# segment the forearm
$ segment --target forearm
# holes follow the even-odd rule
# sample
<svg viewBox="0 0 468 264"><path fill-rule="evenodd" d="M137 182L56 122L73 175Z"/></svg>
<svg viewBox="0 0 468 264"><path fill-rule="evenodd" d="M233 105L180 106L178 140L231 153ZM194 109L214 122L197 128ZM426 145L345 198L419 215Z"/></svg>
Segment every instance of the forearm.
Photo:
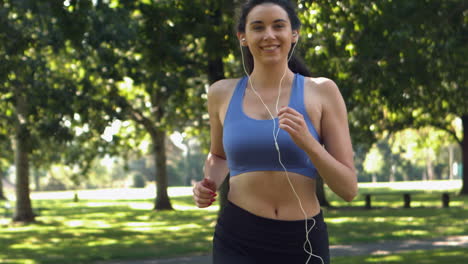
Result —
<svg viewBox="0 0 468 264"><path fill-rule="evenodd" d="M226 160L218 156L209 153L205 162L204 171L204 176L208 179L214 181L216 185L216 189L218 189L224 180L228 173L229 172L228 165Z"/></svg>
<svg viewBox="0 0 468 264"><path fill-rule="evenodd" d="M349 167L340 162L327 152L325 148L316 141L313 141L309 146L306 151L317 170L320 175L330 188L330 189L344 200L349 201L353 200L358 191L357 182L357 176L354 167Z"/></svg>

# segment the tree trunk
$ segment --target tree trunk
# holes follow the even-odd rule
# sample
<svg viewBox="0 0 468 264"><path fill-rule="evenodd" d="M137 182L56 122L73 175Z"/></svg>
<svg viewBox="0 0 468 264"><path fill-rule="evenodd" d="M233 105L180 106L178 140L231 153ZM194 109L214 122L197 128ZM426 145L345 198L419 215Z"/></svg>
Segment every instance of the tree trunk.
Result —
<svg viewBox="0 0 468 264"><path fill-rule="evenodd" d="M317 179L316 184L317 182L316 188L316 192L319 203L321 207L329 207L331 206L327 199L326 198L325 192L323 179L321 177L317 177Z"/></svg>
<svg viewBox="0 0 468 264"><path fill-rule="evenodd" d="M34 179L35 191L41 191L40 184L40 173L37 168L36 170L35 168L34 173Z"/></svg>
<svg viewBox="0 0 468 264"><path fill-rule="evenodd" d="M3 190L3 184L4 172L0 170L0 200L7 200Z"/></svg>
<svg viewBox="0 0 468 264"><path fill-rule="evenodd" d="M193 169L191 165L191 148L189 142L186 142L187 152L185 160L186 168L186 175L185 184L186 186L190 186L192 185L193 173Z"/></svg>
<svg viewBox="0 0 468 264"><path fill-rule="evenodd" d="M407 172L403 173L403 181L409 181L409 179L407 173L405 173Z"/></svg>
<svg viewBox="0 0 468 264"><path fill-rule="evenodd" d="M454 176L453 166L454 160L454 152L453 145L449 145L449 176L449 180L453 180Z"/></svg>
<svg viewBox="0 0 468 264"><path fill-rule="evenodd" d="M429 181L435 180L434 177L434 172L433 165L430 155L427 155L426 170L427 168L427 177Z"/></svg>
<svg viewBox="0 0 468 264"><path fill-rule="evenodd" d="M390 182L394 182L396 181L395 179L395 175L396 165L392 164L390 170L390 175L389 180Z"/></svg>
<svg viewBox="0 0 468 264"><path fill-rule="evenodd" d="M468 114L462 116L463 131L462 150L462 161L463 167L462 182L462 188L460 194L461 195L468 195L468 139L467 135L468 131Z"/></svg>
<svg viewBox="0 0 468 264"><path fill-rule="evenodd" d="M156 189L155 210L173 210L167 191L168 185L168 181L166 163L166 152L165 143L166 135L164 130L156 129L151 136L153 143L153 154L155 159L156 169L156 174L155 178L156 182Z"/></svg>
<svg viewBox="0 0 468 264"><path fill-rule="evenodd" d="M24 137L20 131L17 131L18 134L15 140L15 149L16 179L16 210L12 221L25 222L33 222L35 219L32 209L30 197L29 182L29 156L27 150L27 141Z"/></svg>
<svg viewBox="0 0 468 264"><path fill-rule="evenodd" d="M31 204L29 185L29 156L28 154L29 148L28 144L30 135L27 126L27 108L26 97L23 92L23 88L18 88L15 90L16 104L16 124L14 144L15 148L16 183L16 210L12 221L25 222L33 222L35 219Z"/></svg>

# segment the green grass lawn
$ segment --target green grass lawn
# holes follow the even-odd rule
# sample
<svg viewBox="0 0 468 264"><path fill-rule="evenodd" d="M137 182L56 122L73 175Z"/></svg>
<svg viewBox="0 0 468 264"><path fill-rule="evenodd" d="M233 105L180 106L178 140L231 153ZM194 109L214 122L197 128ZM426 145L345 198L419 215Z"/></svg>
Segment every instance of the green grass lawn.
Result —
<svg viewBox="0 0 468 264"><path fill-rule="evenodd" d="M208 209L199 209L195 207L189 195L191 188L170 188L171 198L175 211L153 211L153 200L145 197L144 193L148 189L134 189L130 195L107 195L110 190L80 191L81 201L75 204L72 200L73 192L47 193L33 193L33 207L39 210L38 222L30 225L19 225L11 224L9 218L5 218L6 211L0 210L0 263L26 263L30 264L43 263L91 263L102 260L144 259L208 253L211 247L212 234L216 220L218 207L216 204ZM451 208L445 209L441 208L439 190L428 192L412 189L418 195L414 197L414 208L402 209L401 191L408 191L400 188L392 191L391 187L363 186L360 191L379 192L384 187L387 194L376 197L375 205L383 208L368 210L361 209L364 203L362 194L352 203L341 202L334 196L329 194L334 209L323 209L329 229L331 244L346 244L417 238L430 238L451 235L466 235L468 231L468 222L467 197L452 196ZM416 252L387 256L379 256L336 258L333 263L440 263L433 261L444 259L453 260L445 263L458 263L457 258L463 257L467 260L467 253L461 254L462 250ZM4 207L1 201L0 208Z"/></svg>
<svg viewBox="0 0 468 264"><path fill-rule="evenodd" d="M446 264L466 264L468 259L468 253L466 248L459 248L457 249L431 250L421 250L389 255L371 256L347 257L339 257L333 258L332 263L335 264L379 264L383 263L388 264L394 264L398 263L403 264Z"/></svg>

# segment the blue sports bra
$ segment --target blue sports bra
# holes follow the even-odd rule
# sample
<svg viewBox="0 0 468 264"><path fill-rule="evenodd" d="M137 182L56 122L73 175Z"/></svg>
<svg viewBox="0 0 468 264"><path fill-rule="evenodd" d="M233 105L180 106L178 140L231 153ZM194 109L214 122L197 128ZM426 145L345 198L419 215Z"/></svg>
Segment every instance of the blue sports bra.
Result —
<svg viewBox="0 0 468 264"><path fill-rule="evenodd" d="M279 162L278 155L273 136L273 122L271 119L263 120L254 119L246 115L243 109L243 100L247 84L248 78L244 77L238 82L229 104L224 122L223 131L223 145L226 155L231 177L247 172L258 171L284 171ZM312 178L317 178L317 172L315 167L306 153L295 144L287 132L282 129L280 129L277 139L281 154L281 159L287 170L287 171L297 173ZM320 142L318 134L307 114L304 103L304 76L299 74L295 74L293 85L288 106L294 109L303 115L310 132L314 138ZM275 118L276 122L276 130L278 127L278 118Z"/></svg>

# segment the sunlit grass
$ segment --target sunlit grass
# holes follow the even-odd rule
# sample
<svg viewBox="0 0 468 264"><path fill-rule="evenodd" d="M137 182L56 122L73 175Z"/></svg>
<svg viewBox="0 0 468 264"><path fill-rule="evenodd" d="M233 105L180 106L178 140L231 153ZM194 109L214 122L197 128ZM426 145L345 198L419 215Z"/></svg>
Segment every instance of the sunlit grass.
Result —
<svg viewBox="0 0 468 264"><path fill-rule="evenodd" d="M37 223L26 225L11 224L7 212L0 210L0 263L65 263L91 263L102 260L117 259L144 259L196 254L206 254L210 252L213 231L219 207L216 204L208 209L200 209L195 206L190 195L192 187L178 187L175 191L170 188L171 198L175 211L153 211L154 199L150 196L151 192L147 190L145 196L135 190L126 191L126 199L116 199L116 193L110 190L79 191L80 202L73 202L73 192L47 193L33 193L33 198L37 194L44 199L33 199L33 208L38 212ZM389 194L382 196L379 200L380 209L366 210L359 207L363 205L363 197L359 196L356 201L349 203L339 201L334 195L328 195L334 206L352 206L349 208L333 209L324 209L330 235L331 244L371 243L380 241L416 238L430 238L449 235L466 235L468 231L468 211L465 205L468 198L453 195L453 207L446 209L440 208L440 197L431 193L418 193L425 206L409 209L403 209L400 195ZM355 262L335 262L339 263L427 263L418 260L425 259L422 252L416 261L395 262L409 257L405 255L391 256L375 256L359 259ZM371 192L379 189L392 187L366 187ZM0 202L0 208L4 207L5 202ZM95 199L85 199L86 195Z"/></svg>
<svg viewBox="0 0 468 264"><path fill-rule="evenodd" d="M154 211L147 205L153 205L151 200L135 201L137 200L123 201L91 201L83 200L77 203L67 200L41 200L32 202L35 208L43 208L41 216L37 217L37 223L26 225L13 225L3 226L0 235L0 244L8 246L0 248L1 263L25 263L26 255L31 263L89 263L99 260L128 258L133 259L172 256L182 254L190 254L205 253L210 251L213 228L216 220L217 213L214 209L210 210L201 210L192 205L191 210L161 211ZM173 205L184 206L192 204L191 197L173 197Z"/></svg>

